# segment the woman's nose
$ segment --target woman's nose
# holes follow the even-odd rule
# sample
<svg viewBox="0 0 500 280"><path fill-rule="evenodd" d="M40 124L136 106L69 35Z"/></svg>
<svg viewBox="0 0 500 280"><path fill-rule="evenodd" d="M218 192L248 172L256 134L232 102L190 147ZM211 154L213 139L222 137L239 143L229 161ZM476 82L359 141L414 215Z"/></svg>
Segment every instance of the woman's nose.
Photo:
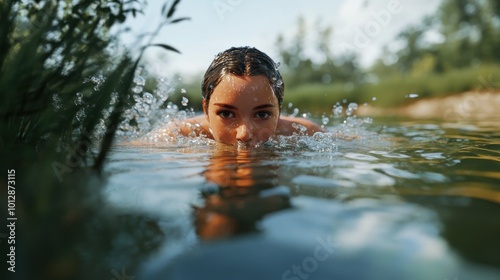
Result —
<svg viewBox="0 0 500 280"><path fill-rule="evenodd" d="M242 124L240 124L237 129L236 140L240 142L249 142L253 137L252 128L250 124L244 123Z"/></svg>

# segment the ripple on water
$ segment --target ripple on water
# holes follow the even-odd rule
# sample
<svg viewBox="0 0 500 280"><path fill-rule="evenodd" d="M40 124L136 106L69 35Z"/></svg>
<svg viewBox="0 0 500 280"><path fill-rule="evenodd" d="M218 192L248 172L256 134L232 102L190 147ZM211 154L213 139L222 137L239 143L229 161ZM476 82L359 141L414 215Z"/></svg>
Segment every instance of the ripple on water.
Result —
<svg viewBox="0 0 500 280"><path fill-rule="evenodd" d="M392 186L396 183L395 179L391 177L381 173L375 170L370 169L344 168L338 168L334 170L335 175L345 179L347 179L355 183L369 186L384 187Z"/></svg>
<svg viewBox="0 0 500 280"><path fill-rule="evenodd" d="M354 153L346 153L344 156L347 158L364 161L374 161L378 159L376 157L364 154Z"/></svg>
<svg viewBox="0 0 500 280"><path fill-rule="evenodd" d="M317 176L309 175L298 175L292 179L292 183L299 185L312 186L322 188L339 188L346 187L351 188L356 186L356 184L349 180L343 180L327 178Z"/></svg>
<svg viewBox="0 0 500 280"><path fill-rule="evenodd" d="M442 152L437 152L433 153L421 153L420 155L424 158L429 160L440 159L444 159L446 158L443 154Z"/></svg>
<svg viewBox="0 0 500 280"><path fill-rule="evenodd" d="M388 167L380 169L386 174L393 177L409 179L418 179L420 176L417 174L415 174L406 170L399 169L395 167L391 166Z"/></svg>
<svg viewBox="0 0 500 280"><path fill-rule="evenodd" d="M392 153L384 151L369 151L369 153L374 154L380 155L386 158L399 158L401 159L410 158L410 156L404 154L398 153Z"/></svg>

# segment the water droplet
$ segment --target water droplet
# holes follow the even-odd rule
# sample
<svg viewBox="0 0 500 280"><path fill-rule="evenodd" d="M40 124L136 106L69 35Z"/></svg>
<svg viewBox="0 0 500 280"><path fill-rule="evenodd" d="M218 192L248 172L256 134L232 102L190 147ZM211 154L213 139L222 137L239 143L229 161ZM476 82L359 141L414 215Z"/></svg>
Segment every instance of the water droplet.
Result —
<svg viewBox="0 0 500 280"><path fill-rule="evenodd" d="M376 97L372 97L372 101L376 101L378 99Z"/></svg>
<svg viewBox="0 0 500 280"><path fill-rule="evenodd" d="M189 101L187 97L182 97L182 99L181 103L183 106L187 106Z"/></svg>
<svg viewBox="0 0 500 280"><path fill-rule="evenodd" d="M54 108L55 111L58 111L62 106L62 101L59 95L57 93L52 96L52 104Z"/></svg>
<svg viewBox="0 0 500 280"><path fill-rule="evenodd" d="M143 87L138 85L134 87L133 86L132 90L134 93L138 93L142 92L143 88Z"/></svg>
<svg viewBox="0 0 500 280"><path fill-rule="evenodd" d="M86 114L83 108L82 108L77 112L76 117L76 119L81 122L82 121L85 119L86 115Z"/></svg>
<svg viewBox="0 0 500 280"><path fill-rule="evenodd" d="M354 111L358 109L358 104L356 103L350 103L347 108L346 110L346 114L349 116L351 116L354 112Z"/></svg>
<svg viewBox="0 0 500 280"><path fill-rule="evenodd" d="M292 108L293 107L293 103L291 102L288 103L288 108Z"/></svg>
<svg viewBox="0 0 500 280"><path fill-rule="evenodd" d="M334 115L334 116L338 117L342 115L343 109L343 107L337 102L333 107L332 111Z"/></svg>
<svg viewBox="0 0 500 280"><path fill-rule="evenodd" d="M329 118L324 115L322 117L322 123L323 125L327 125L329 121Z"/></svg>
<svg viewBox="0 0 500 280"><path fill-rule="evenodd" d="M179 91L181 91L181 94L186 94L187 92L187 90L183 88Z"/></svg>
<svg viewBox="0 0 500 280"><path fill-rule="evenodd" d="M109 118L110 114L111 113L107 110L105 109L101 111L103 118L102 120L101 118L101 121L105 121L103 119L105 119Z"/></svg>
<svg viewBox="0 0 500 280"><path fill-rule="evenodd" d="M303 125L296 123L292 123L292 127L298 130L300 134L305 134L303 133L307 132L307 128Z"/></svg>
<svg viewBox="0 0 500 280"><path fill-rule="evenodd" d="M289 116L294 117L296 117L298 115L299 111L299 109L298 108L294 108L293 113Z"/></svg>
<svg viewBox="0 0 500 280"><path fill-rule="evenodd" d="M143 95L143 99L145 103L149 104L153 103L154 99L154 97L151 93L147 92L146 91Z"/></svg>
<svg viewBox="0 0 500 280"><path fill-rule="evenodd" d="M116 92L112 92L111 96L110 105L114 105L116 102L118 98L118 93Z"/></svg>
<svg viewBox="0 0 500 280"><path fill-rule="evenodd" d="M138 86L144 86L145 84L145 79L141 76L135 76L133 82Z"/></svg>
<svg viewBox="0 0 500 280"><path fill-rule="evenodd" d="M142 99L139 95L135 94L137 95L133 95L134 101L137 103L142 103Z"/></svg>
<svg viewBox="0 0 500 280"><path fill-rule="evenodd" d="M180 120L185 120L187 118L187 114L186 111L182 110L178 112L176 118Z"/></svg>
<svg viewBox="0 0 500 280"><path fill-rule="evenodd" d="M75 104L75 105L79 106L77 105L82 105L84 103L82 97L82 93L78 92L77 94L76 92L76 97L74 102Z"/></svg>
<svg viewBox="0 0 500 280"><path fill-rule="evenodd" d="M415 93L412 93L405 96L407 98L415 98L419 97L419 95Z"/></svg>
<svg viewBox="0 0 500 280"><path fill-rule="evenodd" d="M99 90L101 85L103 84L105 80L104 76L100 75L99 76L95 76L91 77L90 81L95 84L94 89L96 91L98 91Z"/></svg>

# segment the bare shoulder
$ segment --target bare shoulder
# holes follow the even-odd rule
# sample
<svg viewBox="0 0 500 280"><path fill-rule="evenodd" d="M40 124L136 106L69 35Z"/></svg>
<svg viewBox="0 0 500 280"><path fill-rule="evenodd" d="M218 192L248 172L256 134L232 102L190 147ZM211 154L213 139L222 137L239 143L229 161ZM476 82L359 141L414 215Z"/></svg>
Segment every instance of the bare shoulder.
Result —
<svg viewBox="0 0 500 280"><path fill-rule="evenodd" d="M291 117L285 116L281 116L278 123L277 134L288 136L288 135L292 135L295 133L301 133L300 127L304 127L307 131L307 135L312 135L317 132L324 132L326 131L317 124L310 120L302 118Z"/></svg>
<svg viewBox="0 0 500 280"><path fill-rule="evenodd" d="M208 122L204 114L199 116L194 117L181 121L176 121L170 125L172 130L177 130L181 135L186 136L193 136L193 132L195 136L205 135L210 138L212 138L209 128Z"/></svg>
<svg viewBox="0 0 500 280"><path fill-rule="evenodd" d="M182 135L187 136L192 135L194 131L196 136L204 135L210 138L212 138L212 136L209 129L209 125L205 115L200 115L198 116L186 119L181 125L180 123L180 131Z"/></svg>

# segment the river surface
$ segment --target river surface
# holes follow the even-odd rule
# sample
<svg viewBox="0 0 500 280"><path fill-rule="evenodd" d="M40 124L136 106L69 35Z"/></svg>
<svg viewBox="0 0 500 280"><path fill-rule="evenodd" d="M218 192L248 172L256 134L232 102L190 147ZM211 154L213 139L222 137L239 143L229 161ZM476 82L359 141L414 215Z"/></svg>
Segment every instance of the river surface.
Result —
<svg viewBox="0 0 500 280"><path fill-rule="evenodd" d="M104 193L107 204L116 211L150 217L158 230L157 237L162 241L138 265L137 271L128 273L140 279L431 279L500 279L500 120L457 122L393 119L366 119L355 117L327 126L328 133L309 137L303 136L281 137L254 149L241 149L219 145L209 140L197 138L160 139L115 145L105 170L107 181Z"/></svg>

